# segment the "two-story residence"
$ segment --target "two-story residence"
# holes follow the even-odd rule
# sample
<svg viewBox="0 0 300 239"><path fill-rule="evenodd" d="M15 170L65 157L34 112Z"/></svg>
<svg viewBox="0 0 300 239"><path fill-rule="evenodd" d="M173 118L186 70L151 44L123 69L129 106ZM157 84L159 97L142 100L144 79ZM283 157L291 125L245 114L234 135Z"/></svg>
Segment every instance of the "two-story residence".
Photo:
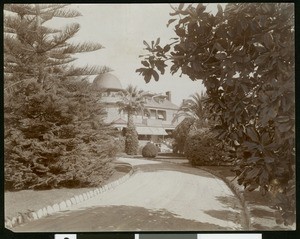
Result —
<svg viewBox="0 0 300 239"><path fill-rule="evenodd" d="M171 133L180 122L180 118L174 122L174 118L177 112L179 107L171 102L171 92L169 91L159 97L163 100L155 101L150 93L146 100L144 107L144 112L139 113L134 116L134 121L139 138L139 140L150 140L154 142L158 142L170 137ZM126 112L120 112L116 102L121 101L117 92L124 90L118 78L109 72L96 77L93 82L94 87L102 92L102 100L105 104L107 113L106 122L110 123L121 131L127 126L127 116ZM157 95L153 93L152 96Z"/></svg>

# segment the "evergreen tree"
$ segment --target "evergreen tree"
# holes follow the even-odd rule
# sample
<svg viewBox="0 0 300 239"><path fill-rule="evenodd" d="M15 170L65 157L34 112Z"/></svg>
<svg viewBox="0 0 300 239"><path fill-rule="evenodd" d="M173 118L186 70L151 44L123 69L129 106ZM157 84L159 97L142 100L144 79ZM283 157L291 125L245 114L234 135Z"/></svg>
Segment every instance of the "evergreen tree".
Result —
<svg viewBox="0 0 300 239"><path fill-rule="evenodd" d="M78 187L94 185L99 185L112 171L109 161L114 155L114 147L111 135L112 130L103 123L104 108L98 101L99 96L84 79L89 75L100 74L109 70L104 67L76 67L70 63L76 59L72 56L76 53L94 51L102 48L101 44L87 43L71 45L68 41L80 30L79 24L74 23L61 30L45 27L46 22L56 17L69 18L80 16L79 12L67 9L65 4L11 4L5 6L4 33L4 69L5 73L4 82L5 154L5 183L6 189L14 190L31 188L36 189L42 189L58 187Z"/></svg>

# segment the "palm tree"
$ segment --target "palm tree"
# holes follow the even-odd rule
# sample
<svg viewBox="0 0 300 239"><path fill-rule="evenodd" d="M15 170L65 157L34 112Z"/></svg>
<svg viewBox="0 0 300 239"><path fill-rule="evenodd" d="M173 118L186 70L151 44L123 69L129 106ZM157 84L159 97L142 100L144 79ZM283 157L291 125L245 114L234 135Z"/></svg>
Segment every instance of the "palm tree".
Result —
<svg viewBox="0 0 300 239"><path fill-rule="evenodd" d="M143 112L146 98L145 97L145 93L143 90L139 90L136 86L130 85L123 91L119 91L120 101L117 102L118 108L119 106L119 111L123 111L127 113L127 127L134 127L133 116L134 114Z"/></svg>
<svg viewBox="0 0 300 239"><path fill-rule="evenodd" d="M205 93L201 92L201 94L197 93L191 95L191 99L184 100L179 109L174 119L174 121L180 117L188 118L192 119L193 123L192 128L196 129L200 127L207 127L208 125L207 121L208 115L207 109L205 107L205 101L207 97Z"/></svg>
<svg viewBox="0 0 300 239"><path fill-rule="evenodd" d="M120 99L117 103L120 112L123 111L127 113L127 127L125 135L125 152L128 154L133 155L137 154L138 148L138 136L135 127L133 119L133 115L137 113L142 113L143 116L143 114L145 101L146 101L146 94L143 90L139 90L136 86L130 85L123 91L119 92Z"/></svg>

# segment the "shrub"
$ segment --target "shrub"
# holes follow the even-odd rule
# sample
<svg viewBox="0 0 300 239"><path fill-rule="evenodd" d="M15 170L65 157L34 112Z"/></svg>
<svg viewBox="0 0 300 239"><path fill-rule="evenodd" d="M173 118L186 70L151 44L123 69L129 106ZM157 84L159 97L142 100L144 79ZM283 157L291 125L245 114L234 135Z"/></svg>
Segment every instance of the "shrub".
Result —
<svg viewBox="0 0 300 239"><path fill-rule="evenodd" d="M125 150L126 154L131 155L137 155L138 151L138 143L139 145L138 139L138 135L134 127L129 127L126 129L125 138Z"/></svg>
<svg viewBox="0 0 300 239"><path fill-rule="evenodd" d="M190 129L193 124L193 119L189 118L185 118L175 129L174 133L173 131L173 135L174 141L172 146L173 148L173 152L176 153L181 153L181 155L184 151L184 147L188 133L189 133Z"/></svg>
<svg viewBox="0 0 300 239"><path fill-rule="evenodd" d="M197 130L194 134L190 134L187 138L185 146L185 154L190 163L195 166L196 165L200 166L209 165L211 166L216 165L229 165L233 163L233 159L229 157L228 153L228 148L224 147L221 141L217 139L215 134L210 131Z"/></svg>
<svg viewBox="0 0 300 239"><path fill-rule="evenodd" d="M142 151L142 156L148 158L154 158L156 157L158 153L158 149L157 146L151 143L147 143L144 147Z"/></svg>
<svg viewBox="0 0 300 239"><path fill-rule="evenodd" d="M115 138L114 142L115 141L116 152L119 153L124 153L125 151L125 138L122 136L117 137L119 138Z"/></svg>

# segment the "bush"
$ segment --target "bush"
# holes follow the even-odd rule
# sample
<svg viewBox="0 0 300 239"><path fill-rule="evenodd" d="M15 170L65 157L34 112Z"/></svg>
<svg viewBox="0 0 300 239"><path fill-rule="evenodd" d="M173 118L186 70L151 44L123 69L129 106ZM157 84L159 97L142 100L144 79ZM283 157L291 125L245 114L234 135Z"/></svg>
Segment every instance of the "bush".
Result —
<svg viewBox="0 0 300 239"><path fill-rule="evenodd" d="M173 153L178 153L182 154L184 151L184 146L186 142L187 136L194 121L190 118L185 118L175 129L175 130L173 133L173 135L174 141L172 145L173 149Z"/></svg>
<svg viewBox="0 0 300 239"><path fill-rule="evenodd" d="M215 134L210 131L201 131L199 130L194 133L188 136L186 141L185 148L185 154L190 163L195 166L195 165L202 166L207 165L211 166L218 165L231 165L233 162L232 158L229 157L228 152L228 148L225 148L221 141L217 139Z"/></svg>
<svg viewBox="0 0 300 239"><path fill-rule="evenodd" d="M115 138L114 142L115 141L116 152L119 153L124 153L125 151L125 138L122 136L117 137L119 138Z"/></svg>
<svg viewBox="0 0 300 239"><path fill-rule="evenodd" d="M125 150L126 154L131 155L137 155L138 151L138 143L139 145L138 139L138 135L134 127L129 127L126 129L125 138Z"/></svg>
<svg viewBox="0 0 300 239"><path fill-rule="evenodd" d="M144 147L142 151L142 156L148 158L154 158L156 157L158 153L158 149L157 146L151 143L147 143Z"/></svg>

